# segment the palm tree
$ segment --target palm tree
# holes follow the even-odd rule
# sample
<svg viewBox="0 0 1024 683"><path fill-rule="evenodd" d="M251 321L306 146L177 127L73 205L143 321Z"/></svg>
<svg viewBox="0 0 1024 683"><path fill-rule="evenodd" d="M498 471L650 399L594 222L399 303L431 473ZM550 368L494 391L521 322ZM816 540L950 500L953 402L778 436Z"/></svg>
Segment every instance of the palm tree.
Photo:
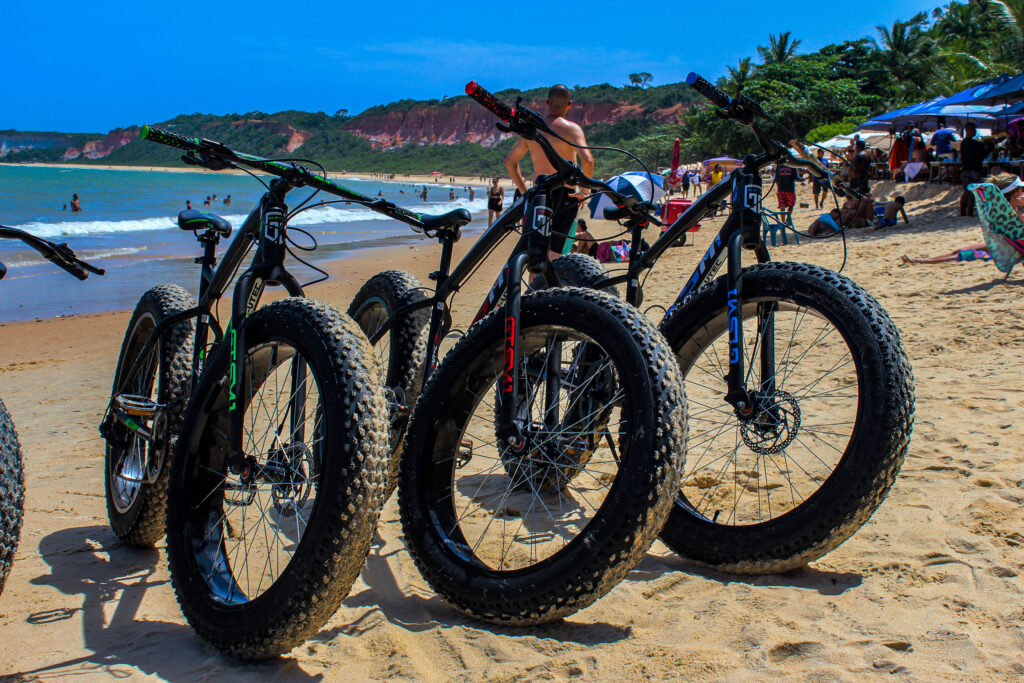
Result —
<svg viewBox="0 0 1024 683"><path fill-rule="evenodd" d="M890 26L876 26L880 39L872 39L873 46L879 51L881 65L890 73L898 89L902 91L904 98L909 99L917 95L921 89L921 76L928 71L934 43L925 32L927 25L927 13L921 12L907 21L896 21Z"/></svg>
<svg viewBox="0 0 1024 683"><path fill-rule="evenodd" d="M801 40L791 38L791 32L787 31L776 36L769 33L769 46L758 46L757 51L764 64L780 64L786 62L795 55L796 48L801 44Z"/></svg>
<svg viewBox="0 0 1024 683"><path fill-rule="evenodd" d="M731 67L727 67L729 74L719 79L717 86L728 93L735 93L741 90L746 83L753 75L753 69L750 57L741 60L736 68Z"/></svg>

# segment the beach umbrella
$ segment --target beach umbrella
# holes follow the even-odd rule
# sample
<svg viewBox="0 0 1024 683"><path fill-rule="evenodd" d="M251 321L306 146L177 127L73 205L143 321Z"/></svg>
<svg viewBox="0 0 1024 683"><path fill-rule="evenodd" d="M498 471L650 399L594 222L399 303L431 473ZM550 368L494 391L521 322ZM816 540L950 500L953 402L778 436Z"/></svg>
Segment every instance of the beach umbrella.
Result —
<svg viewBox="0 0 1024 683"><path fill-rule="evenodd" d="M941 100L938 104L943 106L965 104L984 104L981 100L986 98L990 93L1011 79L1011 76L1004 74L997 77L966 89Z"/></svg>
<svg viewBox="0 0 1024 683"><path fill-rule="evenodd" d="M672 186L678 185L682 179L678 176L678 172L680 160L680 152L681 142L679 138L676 138L674 142L669 177L669 184Z"/></svg>
<svg viewBox="0 0 1024 683"><path fill-rule="evenodd" d="M717 164L726 165L742 165L742 162L733 158L724 156L723 156L705 160L701 163L706 166Z"/></svg>
<svg viewBox="0 0 1024 683"><path fill-rule="evenodd" d="M1024 73L1019 75L1009 78L988 90L980 97L974 100L973 103L981 105L986 104L1009 103L1008 102L1024 99Z"/></svg>
<svg viewBox="0 0 1024 683"><path fill-rule="evenodd" d="M636 198L641 201L657 201L665 195L664 184L664 177L653 173L649 176L644 172L629 172L610 178L607 182L614 190L620 194ZM591 218L603 219L605 208L615 206L614 202L605 194L593 196L588 203Z"/></svg>

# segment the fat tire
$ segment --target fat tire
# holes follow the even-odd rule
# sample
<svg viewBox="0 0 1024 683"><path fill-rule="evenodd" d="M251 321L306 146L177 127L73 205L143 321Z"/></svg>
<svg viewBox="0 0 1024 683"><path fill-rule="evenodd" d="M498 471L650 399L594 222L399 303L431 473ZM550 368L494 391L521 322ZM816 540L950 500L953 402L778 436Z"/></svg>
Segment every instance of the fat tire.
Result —
<svg viewBox="0 0 1024 683"><path fill-rule="evenodd" d="M288 298L260 308L244 322L247 347L271 340L284 340L301 350L311 372L315 373L324 406L325 446L316 501L307 527L290 562L268 590L255 599L240 605L226 605L211 599L209 588L196 565L187 523L188 491L195 456L192 441L199 433L208 408L222 401L230 351L225 343L213 357L185 412L184 429L171 468L171 492L168 508L168 556L174 593L188 621L200 636L221 651L242 660L260 660L286 653L318 631L337 609L361 571L384 500L387 459L387 407L369 344L354 321L328 304L307 298Z"/></svg>
<svg viewBox="0 0 1024 683"><path fill-rule="evenodd" d="M111 469L120 457L119 450L107 444L104 464L105 496L109 523L116 535L127 545L138 547L152 547L164 536L169 465L167 461L173 451L189 396L193 358L195 319L190 319L170 325L159 340L159 372L157 401L167 406L167 454L161 472L152 484L142 483L134 500L125 512L119 511L113 502ZM171 284L163 284L148 290L139 300L126 331L113 381L112 395L117 393L123 373L129 370L148 333L143 334L138 325L143 318L152 319L154 325L173 315L195 307L196 301L184 288ZM137 438L129 430L122 428L124 439Z"/></svg>
<svg viewBox="0 0 1024 683"><path fill-rule="evenodd" d="M1 595L16 554L23 520L24 500L24 480L23 463L19 440L12 420L2 400L0 400L0 593Z"/></svg>
<svg viewBox="0 0 1024 683"><path fill-rule="evenodd" d="M741 574L779 573L801 567L828 553L852 536L884 501L900 469L909 446L915 409L915 389L911 367L897 327L877 300L849 278L818 266L793 262L773 262L743 269L743 297L775 296L813 304L831 316L833 325L843 329L858 368L860 388L858 414L847 448L827 481L799 506L768 522L739 526L716 524L677 500L661 538L672 550L696 563L723 572ZM723 314L726 306L726 280L720 277L670 314L659 327L677 353L702 324ZM685 374L687 361L680 357L680 366Z"/></svg>
<svg viewBox="0 0 1024 683"><path fill-rule="evenodd" d="M405 410L390 420L390 455L386 497L390 497L397 486L399 464L410 414L420 394L424 361L426 352L426 329L429 322L429 309L425 307L394 319L386 336L389 342L389 354L383 365L384 386L405 397ZM374 299L384 304L389 319L401 307L423 301L427 298L423 291L421 282L413 274L400 270L388 270L375 275L362 286L349 305L348 315L354 319L368 336L372 331L360 319L359 313Z"/></svg>
<svg viewBox="0 0 1024 683"><path fill-rule="evenodd" d="M674 358L659 332L639 311L617 298L588 289L554 288L522 296L520 325L524 331L535 325L558 325L582 331L618 354L621 372L632 374L629 402L634 401L629 418L645 424L630 431L634 440L604 503L583 531L561 550L531 567L499 575L456 557L438 529L426 492L435 439L446 414L454 414L468 395L464 387L471 364L503 339L505 320L504 309L495 310L478 323L452 349L428 381L411 420L399 486L401 522L407 546L423 578L448 602L471 617L500 624L533 625L560 619L586 607L608 592L638 564L664 524L680 481L686 431L686 400Z"/></svg>
<svg viewBox="0 0 1024 683"><path fill-rule="evenodd" d="M570 253L553 260L552 264L562 286L596 289L593 285L610 276L601 263L591 256L580 253ZM531 288L536 290L543 289L545 284L542 276L536 276L531 283ZM619 296L618 288L612 284L598 290L614 296Z"/></svg>

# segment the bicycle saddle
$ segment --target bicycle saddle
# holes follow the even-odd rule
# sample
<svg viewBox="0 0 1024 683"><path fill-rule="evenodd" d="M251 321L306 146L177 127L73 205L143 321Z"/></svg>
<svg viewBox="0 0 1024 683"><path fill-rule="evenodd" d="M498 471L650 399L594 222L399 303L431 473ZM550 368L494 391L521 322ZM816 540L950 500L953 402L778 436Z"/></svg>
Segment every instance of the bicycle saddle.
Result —
<svg viewBox="0 0 1024 683"><path fill-rule="evenodd" d="M229 237L232 231L231 224L226 220L214 214L192 209L179 212L178 219L179 229L192 231L207 230L212 230L220 236L225 238Z"/></svg>
<svg viewBox="0 0 1024 683"><path fill-rule="evenodd" d="M459 228L467 224L471 221L471 215L469 211L463 208L459 208L443 214L435 215L421 214L420 219L426 231L433 231L445 228Z"/></svg>

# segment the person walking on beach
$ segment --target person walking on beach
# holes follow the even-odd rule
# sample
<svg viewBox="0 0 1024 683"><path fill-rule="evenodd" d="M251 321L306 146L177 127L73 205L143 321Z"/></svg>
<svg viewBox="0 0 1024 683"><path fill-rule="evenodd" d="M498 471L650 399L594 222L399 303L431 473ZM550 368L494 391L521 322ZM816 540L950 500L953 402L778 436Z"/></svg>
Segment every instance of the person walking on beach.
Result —
<svg viewBox="0 0 1024 683"><path fill-rule="evenodd" d="M492 180L492 184L488 187L488 225L493 224L496 217L501 214L504 196L504 188L499 185L499 178L495 176Z"/></svg>
<svg viewBox="0 0 1024 683"><path fill-rule="evenodd" d="M814 205L815 209L822 209L826 198L826 189L827 183L823 181L819 181L815 178L812 178L812 189ZM823 149L819 147L817 150L817 160L824 168L829 169L829 160L825 158Z"/></svg>
<svg viewBox="0 0 1024 683"><path fill-rule="evenodd" d="M71 212L81 212L82 208L79 200L79 196L77 193L73 193L73 198L71 202Z"/></svg>
<svg viewBox="0 0 1024 683"><path fill-rule="evenodd" d="M584 175L592 176L594 171L594 160L581 127L565 118L573 103L570 90L566 86L559 84L550 88L546 102L549 114L544 118L552 130L567 142L545 136L558 154L573 164L578 159ZM569 234L577 215L580 203L588 195L575 187L565 186L552 191L548 198L548 205L552 212L549 243L549 260L569 252L573 237ZM534 168L534 178L544 174L554 174L555 170L537 143L520 138L505 158L505 165L515 186L525 195L528 188L520 168L520 161L529 151Z"/></svg>
<svg viewBox="0 0 1024 683"><path fill-rule="evenodd" d="M681 173L681 185L682 193L684 197L689 197L690 181L690 172L688 169L684 169Z"/></svg>

